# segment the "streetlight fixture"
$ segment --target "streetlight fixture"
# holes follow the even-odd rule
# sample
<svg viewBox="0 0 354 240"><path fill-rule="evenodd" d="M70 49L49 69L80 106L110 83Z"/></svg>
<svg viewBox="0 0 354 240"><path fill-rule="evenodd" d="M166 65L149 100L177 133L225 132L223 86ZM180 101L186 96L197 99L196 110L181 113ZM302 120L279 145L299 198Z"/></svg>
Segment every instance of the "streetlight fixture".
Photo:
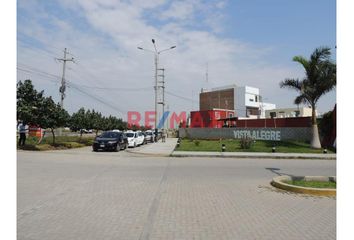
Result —
<svg viewBox="0 0 354 240"><path fill-rule="evenodd" d="M140 47L136 47L140 50L146 51L154 53L155 74L154 79L155 77L155 84L154 88L155 94L155 129L157 129L157 99L158 81L158 66L159 56L162 52L170 50L176 48L176 46L172 46L169 48L164 49L159 51L158 50L156 46L155 39L152 39L152 42L154 47L154 51L149 49L147 49Z"/></svg>

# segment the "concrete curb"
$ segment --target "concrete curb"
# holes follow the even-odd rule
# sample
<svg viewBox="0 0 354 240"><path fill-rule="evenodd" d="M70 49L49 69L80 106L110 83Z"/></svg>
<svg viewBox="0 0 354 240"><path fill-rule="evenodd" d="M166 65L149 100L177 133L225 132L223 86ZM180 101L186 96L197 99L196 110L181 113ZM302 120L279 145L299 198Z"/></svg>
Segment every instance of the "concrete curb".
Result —
<svg viewBox="0 0 354 240"><path fill-rule="evenodd" d="M271 183L273 186L284 190L298 193L315 195L322 196L336 196L336 189L324 188L313 188L297 186L285 183L283 182L286 181L296 180L315 181L336 181L336 177L334 176L329 177L319 176L287 176L283 175L285 176L278 176L274 178L273 179Z"/></svg>
<svg viewBox="0 0 354 240"><path fill-rule="evenodd" d="M336 160L336 154L301 154L291 154L291 155L284 153L271 153L267 154L261 153L241 153L219 152L204 152L200 153L196 152L178 151L175 151L170 154L171 157L202 157L225 158L251 158L274 159L296 159L329 160Z"/></svg>
<svg viewBox="0 0 354 240"><path fill-rule="evenodd" d="M164 154L154 153L140 152L136 152L128 150L126 150L124 151L130 153L135 154L149 156L154 157L152 156L159 157L168 157L172 154Z"/></svg>

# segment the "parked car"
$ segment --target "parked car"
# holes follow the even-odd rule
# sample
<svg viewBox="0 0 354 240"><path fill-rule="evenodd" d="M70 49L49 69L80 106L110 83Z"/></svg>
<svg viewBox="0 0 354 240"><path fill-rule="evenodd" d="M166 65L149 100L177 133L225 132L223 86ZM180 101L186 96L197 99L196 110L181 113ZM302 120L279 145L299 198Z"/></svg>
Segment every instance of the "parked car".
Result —
<svg viewBox="0 0 354 240"><path fill-rule="evenodd" d="M141 132L143 131L138 131L136 132L137 134L137 145L143 145L145 141L145 137L143 133Z"/></svg>
<svg viewBox="0 0 354 240"><path fill-rule="evenodd" d="M147 142L147 136L145 132L142 132L143 137L144 135L144 140L143 144L147 144L148 140Z"/></svg>
<svg viewBox="0 0 354 240"><path fill-rule="evenodd" d="M145 132L145 141L148 142L154 142L154 135L152 130L148 130L146 131Z"/></svg>
<svg viewBox="0 0 354 240"><path fill-rule="evenodd" d="M132 147L136 148L134 147L138 146L137 139L137 133L132 131L127 131L126 134L128 141L128 147Z"/></svg>
<svg viewBox="0 0 354 240"><path fill-rule="evenodd" d="M92 146L93 150L93 151L97 151L101 149L104 150L108 150L119 151L128 147L128 140L124 133L120 132L107 131L105 132L95 138Z"/></svg>
<svg viewBox="0 0 354 240"><path fill-rule="evenodd" d="M93 133L93 130L92 129L86 130L88 129L80 129L80 132L84 134Z"/></svg>

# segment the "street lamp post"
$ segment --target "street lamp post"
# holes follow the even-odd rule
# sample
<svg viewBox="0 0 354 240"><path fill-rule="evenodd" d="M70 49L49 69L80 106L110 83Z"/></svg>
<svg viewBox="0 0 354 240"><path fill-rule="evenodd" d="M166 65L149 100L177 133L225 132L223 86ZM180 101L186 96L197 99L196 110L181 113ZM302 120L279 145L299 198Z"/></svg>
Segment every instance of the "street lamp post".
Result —
<svg viewBox="0 0 354 240"><path fill-rule="evenodd" d="M155 130L157 127L157 99L158 83L158 54L155 54L154 58L155 64L155 84L154 88L155 98L155 107L154 105L155 111L154 109L155 113Z"/></svg>
<svg viewBox="0 0 354 240"><path fill-rule="evenodd" d="M157 101L158 81L158 65L159 57L160 53L176 48L176 46L172 46L169 48L158 51L157 47L156 46L155 41L153 38L152 41L154 48L154 52L153 50L145 49L141 47L136 47L140 50L142 50L154 53L155 74L154 79L155 77L154 93L155 91L155 129L157 129Z"/></svg>

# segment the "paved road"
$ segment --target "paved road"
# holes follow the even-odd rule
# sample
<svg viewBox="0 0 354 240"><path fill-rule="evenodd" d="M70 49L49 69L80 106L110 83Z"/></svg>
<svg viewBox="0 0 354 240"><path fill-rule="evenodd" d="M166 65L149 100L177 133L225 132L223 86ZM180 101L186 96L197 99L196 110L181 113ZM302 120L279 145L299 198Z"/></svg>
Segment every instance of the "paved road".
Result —
<svg viewBox="0 0 354 240"><path fill-rule="evenodd" d="M199 158L182 158L148 157L125 152L111 153L93 153L90 148L72 150L45 152L18 152L18 240L68 240L77 239L92 240L125 239L129 240L152 239L228 239L232 240L279 239L310 239L319 240L336 238L336 199L327 197L315 197L286 193L269 186L270 179L278 174L309 175L336 175L335 160L295 160Z"/></svg>

